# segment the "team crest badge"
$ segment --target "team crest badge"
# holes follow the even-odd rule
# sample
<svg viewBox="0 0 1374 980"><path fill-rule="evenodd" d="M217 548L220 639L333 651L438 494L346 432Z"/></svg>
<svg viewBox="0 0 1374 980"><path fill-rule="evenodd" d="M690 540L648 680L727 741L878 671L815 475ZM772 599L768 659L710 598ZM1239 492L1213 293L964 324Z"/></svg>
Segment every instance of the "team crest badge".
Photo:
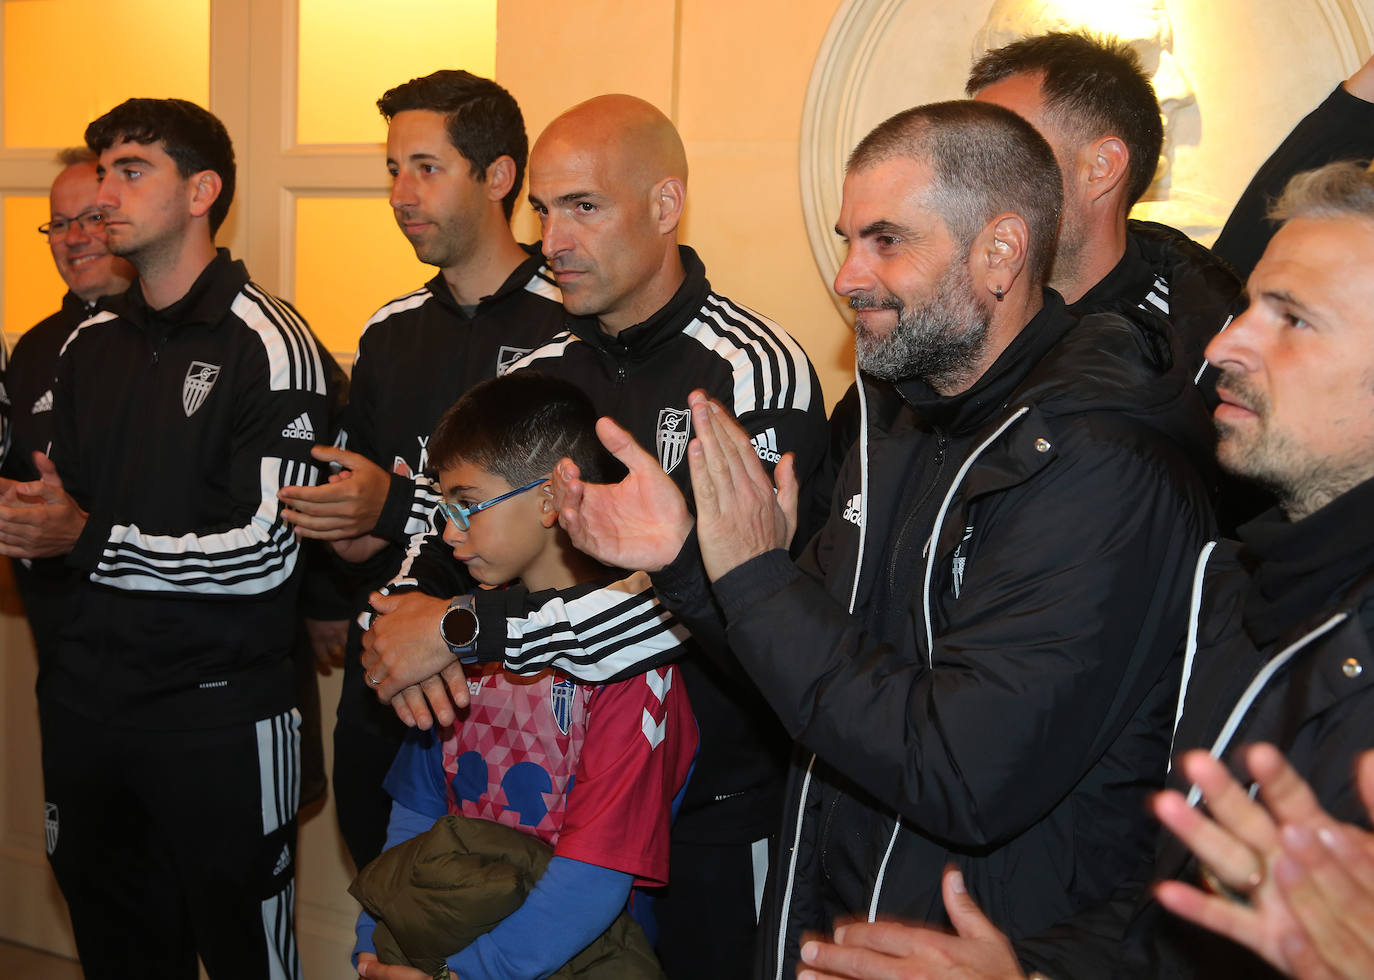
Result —
<svg viewBox="0 0 1374 980"><path fill-rule="evenodd" d="M45 802L45 831L47 855L51 856L54 852L58 841L59 823L57 805L49 802Z"/></svg>
<svg viewBox="0 0 1374 980"><path fill-rule="evenodd" d="M665 473L671 473L680 463L685 453L690 437L690 410L665 408L660 410L656 435L656 442L660 463Z"/></svg>
<svg viewBox="0 0 1374 980"><path fill-rule="evenodd" d="M561 733L567 735L570 728L573 698L575 686L572 681L565 679L558 679L552 684L550 692L550 706L556 722Z"/></svg>
<svg viewBox="0 0 1374 980"><path fill-rule="evenodd" d="M501 346L497 355L496 375L502 376L519 360L531 352L532 348L522 348L507 346Z"/></svg>
<svg viewBox="0 0 1374 980"><path fill-rule="evenodd" d="M182 393L183 407L186 417L192 416L204 402L220 373L220 367L197 361L192 361L184 380Z"/></svg>

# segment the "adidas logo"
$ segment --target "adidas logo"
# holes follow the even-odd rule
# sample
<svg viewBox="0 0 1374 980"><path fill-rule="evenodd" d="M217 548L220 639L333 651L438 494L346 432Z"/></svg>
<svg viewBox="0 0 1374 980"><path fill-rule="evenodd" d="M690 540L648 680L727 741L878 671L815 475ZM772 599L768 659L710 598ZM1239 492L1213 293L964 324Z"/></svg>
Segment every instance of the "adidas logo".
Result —
<svg viewBox="0 0 1374 980"><path fill-rule="evenodd" d="M314 442L315 434L312 423L307 413L303 412L298 417L282 430L282 436L287 438L308 440Z"/></svg>
<svg viewBox="0 0 1374 980"><path fill-rule="evenodd" d="M858 526L862 526L862 494L855 494L848 501L842 515L844 520L848 521Z"/></svg>
<svg viewBox="0 0 1374 980"><path fill-rule="evenodd" d="M39 414L53 410L53 394L50 388L42 394L35 402L32 407L31 414Z"/></svg>
<svg viewBox="0 0 1374 980"><path fill-rule="evenodd" d="M291 863L291 858L288 847L284 844L281 852L277 860L272 873L273 877L277 876L290 867Z"/></svg>
<svg viewBox="0 0 1374 980"><path fill-rule="evenodd" d="M776 432L772 426L763 432L751 438L751 444L760 460L777 464L780 459L780 454L777 447Z"/></svg>

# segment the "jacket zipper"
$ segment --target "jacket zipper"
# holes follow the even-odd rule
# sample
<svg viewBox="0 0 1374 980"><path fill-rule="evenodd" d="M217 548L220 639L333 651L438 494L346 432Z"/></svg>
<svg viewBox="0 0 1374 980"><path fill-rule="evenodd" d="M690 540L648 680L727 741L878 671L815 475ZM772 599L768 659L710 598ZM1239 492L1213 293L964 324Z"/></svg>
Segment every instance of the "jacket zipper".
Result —
<svg viewBox="0 0 1374 980"><path fill-rule="evenodd" d="M893 546L889 563L888 585L890 591L895 591L897 584L896 578L900 556L905 553L902 544L918 517L923 506L940 482L949 438L947 433L941 430L936 430L937 450L934 461L933 471L915 505L909 510Z"/></svg>

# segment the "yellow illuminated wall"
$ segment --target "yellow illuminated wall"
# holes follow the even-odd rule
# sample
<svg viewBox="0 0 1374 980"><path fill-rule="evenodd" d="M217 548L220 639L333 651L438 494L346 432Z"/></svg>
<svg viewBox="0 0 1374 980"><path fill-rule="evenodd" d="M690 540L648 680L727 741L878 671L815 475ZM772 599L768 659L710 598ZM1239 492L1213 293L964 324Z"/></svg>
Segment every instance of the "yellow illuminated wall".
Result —
<svg viewBox="0 0 1374 980"><path fill-rule="evenodd" d="M102 0L28 0L0 4L4 13L3 93L5 147L60 147L80 143L87 123L130 96L179 97L207 106L209 98L209 0L122 0L116 6Z"/></svg>
<svg viewBox="0 0 1374 980"><path fill-rule="evenodd" d="M4 271L5 331L13 336L21 333L58 309L66 288L54 267L46 238L37 233L36 228L50 217L47 197L6 196L3 205L5 266Z"/></svg>
<svg viewBox="0 0 1374 980"><path fill-rule="evenodd" d="M364 143L385 141L385 125L374 104L382 92L402 82L442 68L461 68L488 78L495 75L496 0L405 0L380 7L372 0L299 0L299 85L297 133L298 143Z"/></svg>
<svg viewBox="0 0 1374 980"><path fill-rule="evenodd" d="M209 98L209 0L124 0L116 8L96 0L13 0L0 3L3 14L3 148L55 150L82 143L86 124L120 102L133 96L180 97L207 106ZM3 323L10 340L56 309L65 288L54 270L46 241L33 230L49 217L46 197L5 195L3 203L4 232Z"/></svg>
<svg viewBox="0 0 1374 980"><path fill-rule="evenodd" d="M337 353L352 354L364 322L385 302L424 284L438 271L419 262L394 222L391 209L384 198L301 198L296 201L295 304L328 349Z"/></svg>

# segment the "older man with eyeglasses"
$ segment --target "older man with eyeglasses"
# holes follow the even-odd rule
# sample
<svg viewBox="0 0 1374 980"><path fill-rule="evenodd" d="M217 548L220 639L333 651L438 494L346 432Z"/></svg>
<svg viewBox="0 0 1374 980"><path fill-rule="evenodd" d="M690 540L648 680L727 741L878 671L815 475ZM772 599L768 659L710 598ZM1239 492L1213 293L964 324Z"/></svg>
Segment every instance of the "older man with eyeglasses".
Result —
<svg viewBox="0 0 1374 980"><path fill-rule="evenodd" d="M11 443L0 476L26 482L40 479L52 468L45 458L53 438L52 384L59 351L72 330L95 312L102 298L123 293L137 275L129 262L108 252L103 212L96 207L98 188L95 155L85 147L62 150L56 161L64 166L50 187L50 219L37 229L47 239L57 271L68 287L59 310L28 330L16 344L5 378L11 413ZM56 639L72 572L60 557L14 563L16 578L33 633L41 670ZM39 465L35 465L34 452L45 454Z"/></svg>

